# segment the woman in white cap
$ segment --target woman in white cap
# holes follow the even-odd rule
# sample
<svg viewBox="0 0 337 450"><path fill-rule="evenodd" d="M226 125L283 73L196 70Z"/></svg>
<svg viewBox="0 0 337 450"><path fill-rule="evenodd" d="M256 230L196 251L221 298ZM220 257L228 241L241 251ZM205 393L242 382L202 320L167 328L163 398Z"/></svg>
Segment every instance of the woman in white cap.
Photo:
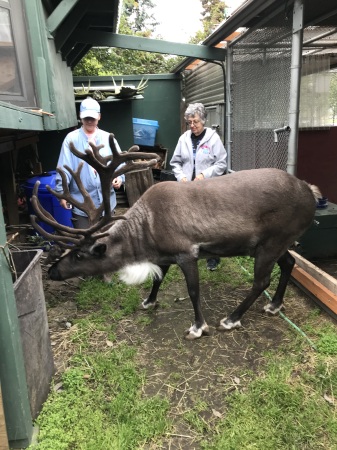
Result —
<svg viewBox="0 0 337 450"><path fill-rule="evenodd" d="M67 177L70 194L77 200L82 201L84 200L75 181L72 176L64 167L66 165L75 171L81 160L72 153L69 146L71 141L77 150L84 153L86 149L90 148L89 142L93 143L97 146L103 144L104 146L100 151L101 156L107 156L111 154L111 149L109 143L109 133L98 128L98 123L101 117L99 102L89 97L81 102L80 109L81 128L74 130L67 135L63 142L57 166L63 168ZM96 207L99 207L102 201L102 195L100 179L93 167L85 162L81 172L81 178L84 187L91 197ZM88 218L84 212L73 206L72 212L74 228L88 228L89 224ZM115 189L119 189L125 180L124 175L114 178L111 189L111 211L115 209L117 203ZM61 177L57 173L55 190L59 192L63 192ZM69 207L65 199L61 199L59 204L66 209ZM120 152L121 150L115 138L114 140L116 148Z"/></svg>

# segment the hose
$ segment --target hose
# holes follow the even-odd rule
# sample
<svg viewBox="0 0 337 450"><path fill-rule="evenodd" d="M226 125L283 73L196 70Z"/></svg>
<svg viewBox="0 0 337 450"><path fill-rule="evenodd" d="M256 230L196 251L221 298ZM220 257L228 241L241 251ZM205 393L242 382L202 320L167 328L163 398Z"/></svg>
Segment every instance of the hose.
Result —
<svg viewBox="0 0 337 450"><path fill-rule="evenodd" d="M317 351L317 348L308 336L295 324L283 313L279 310L279 315L290 325L305 338L313 349ZM263 293L267 298L270 301L272 301L272 298L267 290L263 291ZM249 275L251 276L250 272L242 266L240 264L240 268Z"/></svg>

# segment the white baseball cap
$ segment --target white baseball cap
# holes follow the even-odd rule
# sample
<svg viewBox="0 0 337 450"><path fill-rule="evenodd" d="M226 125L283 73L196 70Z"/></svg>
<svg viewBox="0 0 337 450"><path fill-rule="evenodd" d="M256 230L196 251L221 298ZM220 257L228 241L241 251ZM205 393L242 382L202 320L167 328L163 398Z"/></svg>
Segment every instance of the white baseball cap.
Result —
<svg viewBox="0 0 337 450"><path fill-rule="evenodd" d="M82 118L91 117L95 119L98 119L100 114L100 106L98 102L92 98L89 97L87 98L81 102L80 109L80 116L81 120Z"/></svg>

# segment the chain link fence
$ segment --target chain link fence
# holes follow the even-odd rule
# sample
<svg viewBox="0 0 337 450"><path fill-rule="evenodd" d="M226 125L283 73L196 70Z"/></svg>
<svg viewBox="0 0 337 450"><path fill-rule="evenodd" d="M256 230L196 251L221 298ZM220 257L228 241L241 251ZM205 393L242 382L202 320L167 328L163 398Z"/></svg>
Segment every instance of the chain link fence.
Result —
<svg viewBox="0 0 337 450"><path fill-rule="evenodd" d="M231 93L233 117L232 124L232 167L233 171L265 167L274 167L286 170L289 132L283 131L275 134L274 130L288 126L291 59L292 21L282 12L271 19L263 26L250 32L233 45L233 69Z"/></svg>

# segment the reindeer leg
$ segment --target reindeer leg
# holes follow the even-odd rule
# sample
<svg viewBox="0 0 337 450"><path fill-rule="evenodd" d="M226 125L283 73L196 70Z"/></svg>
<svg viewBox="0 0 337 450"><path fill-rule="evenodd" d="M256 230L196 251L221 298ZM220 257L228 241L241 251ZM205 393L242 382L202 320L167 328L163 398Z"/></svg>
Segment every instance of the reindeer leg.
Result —
<svg viewBox="0 0 337 450"><path fill-rule="evenodd" d="M186 282L189 295L192 302L193 307L195 315L195 324L190 327L186 332L185 338L188 340L192 340L196 339L200 337L204 334L209 336L209 328L204 318L201 310L200 299L199 276L197 260L193 259L193 260L190 259L186 261L178 261L178 264L182 270L185 277Z"/></svg>
<svg viewBox="0 0 337 450"><path fill-rule="evenodd" d="M295 263L294 257L287 251L286 253L281 256L277 262L281 270L280 279L275 293L271 302L264 307L265 311L274 315L278 312L283 308L283 300L286 288L291 275L291 273Z"/></svg>
<svg viewBox="0 0 337 450"><path fill-rule="evenodd" d="M170 265L166 266L160 266L160 267L162 271L162 276L160 279L156 277L154 279L151 291L149 295L142 303L142 305L143 309L147 309L154 308L156 305L157 299L157 295L162 282L165 276L169 269Z"/></svg>
<svg viewBox="0 0 337 450"><path fill-rule="evenodd" d="M220 321L220 326L218 327L218 331L223 331L241 327L241 319L244 314L252 305L256 300L269 285L270 283L270 276L275 263L266 255L267 251L255 257L254 274L254 280L252 288L247 296L239 306L230 314L228 318L225 318Z"/></svg>

